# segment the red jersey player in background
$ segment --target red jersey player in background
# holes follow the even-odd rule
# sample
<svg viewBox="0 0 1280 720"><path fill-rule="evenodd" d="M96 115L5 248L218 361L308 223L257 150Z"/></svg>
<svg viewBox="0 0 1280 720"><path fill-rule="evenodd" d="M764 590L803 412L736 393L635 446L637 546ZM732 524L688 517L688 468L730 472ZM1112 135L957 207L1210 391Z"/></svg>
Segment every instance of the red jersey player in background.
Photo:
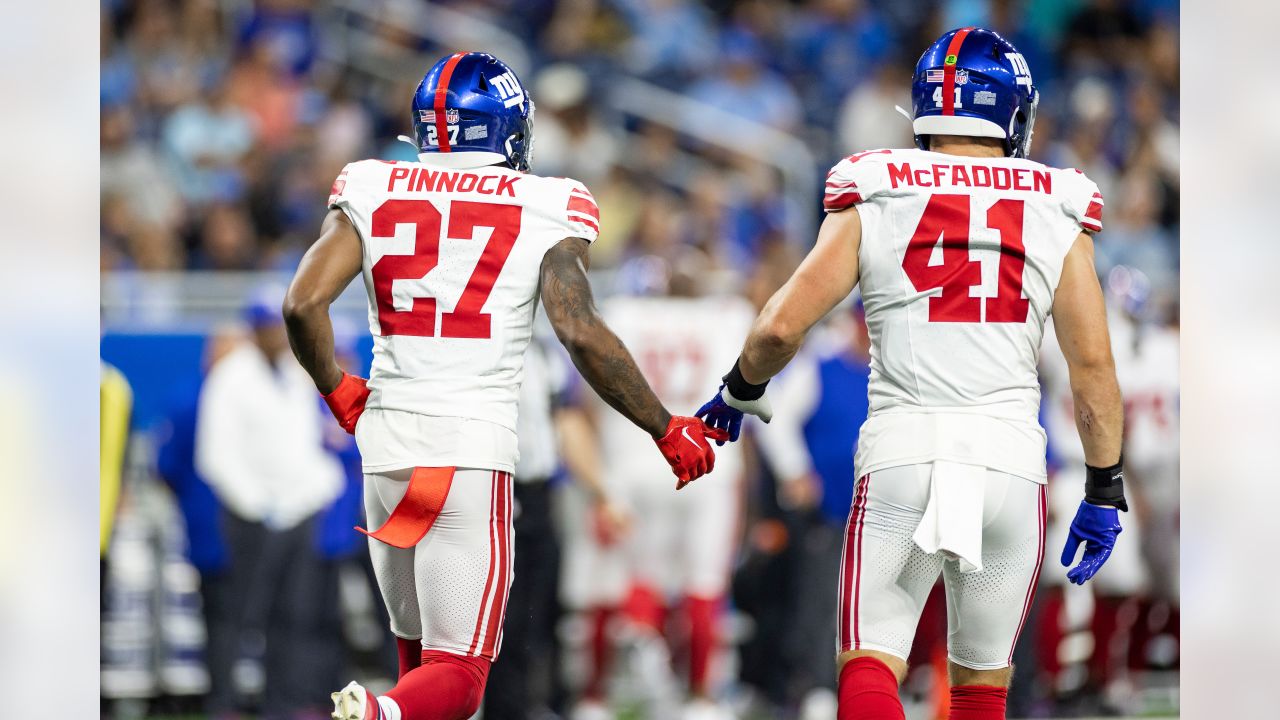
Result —
<svg viewBox="0 0 1280 720"><path fill-rule="evenodd" d="M628 537L619 541L580 529L566 556L563 596L569 605L586 611L591 629L591 666L582 704L575 709L573 720L596 720L613 718L604 697L615 637L621 637L637 658L635 665L649 716L698 720L717 720L730 714L714 701L722 619L742 521L744 460L741 447L726 447L717 458L717 470L677 495L651 484L665 469L644 447L635 427L613 413L601 413L598 424L606 481L626 506L631 520ZM632 292L615 295L601 305L609 325L635 354L638 364L663 403L691 406L734 355L749 330L755 311L748 301L735 295L706 295L701 286L708 260L695 250L668 262L657 255L639 256L622 267ZM673 656L687 655L687 680L675 682Z"/></svg>
<svg viewBox="0 0 1280 720"><path fill-rule="evenodd" d="M683 486L713 469L714 455L705 437L726 438L694 418L672 417L651 390L629 353L596 312L586 274L589 246L599 232L599 214L589 190L574 180L531 175L533 102L508 66L485 53L456 53L439 60L424 77L413 98L412 111L420 162L361 161L349 164L334 183L321 236L304 257L283 304L292 347L344 428L355 434L363 460L371 552L380 588L402 651L398 685L378 698L354 682L333 695L336 720L456 720L469 717L479 705L490 664L500 651L512 555L511 477L517 454L515 424L522 365L539 297L557 334L585 379L609 405L651 436ZM369 381L343 373L335 361L328 307L357 275L368 290L374 358Z"/></svg>
<svg viewBox="0 0 1280 720"><path fill-rule="evenodd" d="M948 32L925 51L916 66L912 91L917 149L868 151L847 157L829 173L824 204L828 214L810 256L762 311L719 393L697 413L737 437L744 413L771 418L764 387L795 355L810 328L860 285L871 342L868 418L860 431L855 464L857 481L841 566L837 649L839 720L903 719L898 690L924 602L940 573L947 591L951 720L996 720L1004 717L1013 651L1030 609L1045 547L1045 434L1037 420L1040 400L1037 361L1046 320L1051 313L1070 375L1077 424L1087 466L1084 493L1061 558L1069 566L1082 542L1085 555L1067 578L1085 583L1106 562L1120 529L1117 510L1126 510L1121 462L1122 406L1109 340L1103 296L1094 270L1092 233L1101 230L1102 199L1095 184L1078 171L1050 168L1027 159L1038 98L1026 60L995 32L969 27Z"/></svg>

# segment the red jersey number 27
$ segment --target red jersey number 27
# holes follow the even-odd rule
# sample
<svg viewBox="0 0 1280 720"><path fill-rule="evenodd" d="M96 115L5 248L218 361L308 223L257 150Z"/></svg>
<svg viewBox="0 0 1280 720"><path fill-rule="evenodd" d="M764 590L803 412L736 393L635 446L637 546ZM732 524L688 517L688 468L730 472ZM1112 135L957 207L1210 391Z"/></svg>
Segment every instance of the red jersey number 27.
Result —
<svg viewBox="0 0 1280 720"><path fill-rule="evenodd" d="M998 291L995 298L971 297L969 288L982 284L981 262L970 259L969 237L971 197L963 194L933 194L930 199L905 252L902 267L918 292L941 288L942 292L929 298L929 322L981 322L984 300L986 304L985 321L1022 323L1027 319L1029 303L1022 295L1025 248L1023 242L1024 200L1000 199L986 213L986 226L999 232L1001 238L998 274ZM941 263L930 266L930 260L941 236Z"/></svg>
<svg viewBox="0 0 1280 720"><path fill-rule="evenodd" d="M381 335L486 339L491 337L491 316L482 310L519 234L522 210L521 206L456 200L450 204L447 238L459 240L474 240L477 228L491 228L492 232L466 285L453 310L442 314L438 334L436 325L437 307L435 297L414 296L410 310L396 310L391 292L396 279L422 279L438 265L443 216L429 200L390 199L377 208L371 216L371 236L375 238L392 238L398 225L414 225L415 245L411 255L383 255L371 268Z"/></svg>

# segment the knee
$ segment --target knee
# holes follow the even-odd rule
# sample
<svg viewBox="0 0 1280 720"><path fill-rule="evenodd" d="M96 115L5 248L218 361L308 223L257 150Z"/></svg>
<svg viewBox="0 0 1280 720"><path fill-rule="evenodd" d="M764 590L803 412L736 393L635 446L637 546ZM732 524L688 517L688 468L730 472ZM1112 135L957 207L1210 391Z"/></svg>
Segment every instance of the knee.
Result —
<svg viewBox="0 0 1280 720"><path fill-rule="evenodd" d="M949 660L948 666L950 683L954 686L985 686L1003 688L1009 688L1013 672L1013 665L995 669L972 669Z"/></svg>
<svg viewBox="0 0 1280 720"><path fill-rule="evenodd" d="M905 663L901 659L872 651L852 651L841 655L842 664L839 675L837 720L906 720L898 693L902 675L888 664L894 662L905 674Z"/></svg>
<svg viewBox="0 0 1280 720"><path fill-rule="evenodd" d="M837 676L839 676L850 661L859 658L869 658L880 662L891 672L899 685L905 679L908 669L907 661L891 654L874 650L851 650L838 654L837 659Z"/></svg>

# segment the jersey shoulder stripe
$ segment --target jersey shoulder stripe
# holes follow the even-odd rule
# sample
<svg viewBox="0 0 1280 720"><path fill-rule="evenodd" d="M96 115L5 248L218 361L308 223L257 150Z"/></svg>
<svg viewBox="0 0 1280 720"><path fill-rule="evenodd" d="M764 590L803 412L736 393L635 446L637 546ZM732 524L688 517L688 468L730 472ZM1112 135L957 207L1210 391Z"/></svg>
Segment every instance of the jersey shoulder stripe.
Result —
<svg viewBox="0 0 1280 720"><path fill-rule="evenodd" d="M581 182L568 178L556 178L569 186L565 205L563 209L563 217L572 237L580 237L593 243L600 233L600 214L598 206L592 194Z"/></svg>
<svg viewBox="0 0 1280 720"><path fill-rule="evenodd" d="M893 150L879 149L852 154L841 160L829 171L825 184L823 204L826 212L830 213L843 211L855 205L866 201L879 185L877 178L883 174L880 170L882 159L892 154Z"/></svg>
<svg viewBox="0 0 1280 720"><path fill-rule="evenodd" d="M1103 209L1106 204L1098 187L1081 169L1069 168L1058 172L1066 188L1063 203L1068 214L1077 221L1082 230L1092 233L1100 232L1103 228Z"/></svg>

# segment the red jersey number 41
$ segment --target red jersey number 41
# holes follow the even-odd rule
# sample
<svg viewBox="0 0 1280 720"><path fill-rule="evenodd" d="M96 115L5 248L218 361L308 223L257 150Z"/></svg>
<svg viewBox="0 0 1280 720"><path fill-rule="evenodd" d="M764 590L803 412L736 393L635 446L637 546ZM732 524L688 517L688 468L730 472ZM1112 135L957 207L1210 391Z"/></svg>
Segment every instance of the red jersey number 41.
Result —
<svg viewBox="0 0 1280 720"><path fill-rule="evenodd" d="M414 296L409 310L396 310L391 292L396 279L422 279L438 265L443 218L438 209L429 200L392 199L385 202L371 215L371 237L392 238L398 225L414 225L415 245L412 255L383 255L371 269L381 335L485 339L491 338L491 316L482 310L520 232L522 210L520 206L456 200L450 204L447 238L459 240L474 240L477 228L491 228L492 232L454 309L440 315L440 328L436 328L437 302L435 297Z"/></svg>
<svg viewBox="0 0 1280 720"><path fill-rule="evenodd" d="M962 194L933 194L929 201L905 252L902 267L918 292L941 288L941 292L929 298L929 322L981 322L985 300L985 322L1020 323L1027 320L1029 302L1022 295L1025 248L1023 242L1024 200L1000 199L987 212L986 225L999 232L1001 238L997 296L992 298L972 297L969 289L982 283L981 263L969 257L970 196ZM940 244L941 264L929 264L934 250Z"/></svg>

